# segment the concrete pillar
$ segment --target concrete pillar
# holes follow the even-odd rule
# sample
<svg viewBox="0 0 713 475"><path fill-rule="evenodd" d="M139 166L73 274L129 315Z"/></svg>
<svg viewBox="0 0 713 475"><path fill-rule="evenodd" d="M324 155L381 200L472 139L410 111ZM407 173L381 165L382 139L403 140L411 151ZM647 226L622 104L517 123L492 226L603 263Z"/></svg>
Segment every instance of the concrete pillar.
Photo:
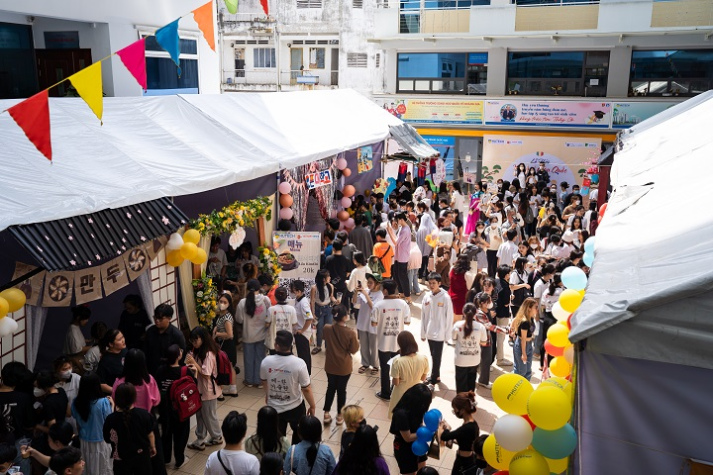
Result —
<svg viewBox="0 0 713 475"><path fill-rule="evenodd" d="M486 96L503 96L506 94L507 82L507 49L503 47L493 47L488 50L488 64L487 83Z"/></svg>
<svg viewBox="0 0 713 475"><path fill-rule="evenodd" d="M391 94L396 94L398 59L398 53L397 49L392 48L384 51L384 65L383 69L385 77L385 92Z"/></svg>
<svg viewBox="0 0 713 475"><path fill-rule="evenodd" d="M632 51L631 46L622 45L618 45L610 50L610 57L607 82L607 97L611 98L616 97L628 97L629 82L631 67L631 59Z"/></svg>

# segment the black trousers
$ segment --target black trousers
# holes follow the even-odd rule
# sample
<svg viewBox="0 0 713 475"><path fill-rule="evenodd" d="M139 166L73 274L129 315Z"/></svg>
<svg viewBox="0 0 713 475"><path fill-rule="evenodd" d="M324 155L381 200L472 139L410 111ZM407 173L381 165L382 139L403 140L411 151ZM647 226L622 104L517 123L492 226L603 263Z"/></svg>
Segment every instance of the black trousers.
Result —
<svg viewBox="0 0 713 475"><path fill-rule="evenodd" d="M351 374L343 375L335 375L327 373L328 381L327 391L325 396L324 409L325 412L330 412L336 392L337 400L337 412L341 413L342 408L346 405L347 394L346 393L347 385L350 378Z"/></svg>
<svg viewBox="0 0 713 475"><path fill-rule="evenodd" d="M456 393L472 391L475 391L478 368L478 366L463 367L459 366L455 366L455 371Z"/></svg>
<svg viewBox="0 0 713 475"><path fill-rule="evenodd" d="M168 411L169 414L162 414L160 421L161 423L161 443L165 462L170 461L172 453L175 450L175 465L180 465L184 462L185 458L184 452L190 435L190 418L184 421L180 421L175 411Z"/></svg>
<svg viewBox="0 0 713 475"><path fill-rule="evenodd" d="M301 418L306 415L306 408L305 403L303 400L300 405L293 409L278 414L278 428L282 434L286 434L288 423L292 430L292 444L294 445L300 442L301 439L298 433L298 424Z"/></svg>
<svg viewBox="0 0 713 475"><path fill-rule="evenodd" d="M481 363L479 366L480 371L479 382L486 385L489 383L490 373L490 367L495 354L494 347L490 346L481 346Z"/></svg>
<svg viewBox="0 0 713 475"><path fill-rule="evenodd" d="M311 364L312 364L310 348L309 341L304 335L300 334L294 334L294 341L297 353L297 356L305 362L307 366L308 372L311 376Z"/></svg>
<svg viewBox="0 0 713 475"><path fill-rule="evenodd" d="M113 473L116 475L153 475L151 458L148 450L146 450L130 459L114 460L113 463Z"/></svg>
<svg viewBox="0 0 713 475"><path fill-rule="evenodd" d="M486 253L488 265L488 276L494 279L497 271L497 250L487 250Z"/></svg>
<svg viewBox="0 0 713 475"><path fill-rule="evenodd" d="M393 267L395 272L394 279L396 282L400 293L402 293L406 298L410 297L410 287L408 279L408 262L395 262Z"/></svg>
<svg viewBox="0 0 713 475"><path fill-rule="evenodd" d="M431 377L431 381L434 382L440 377L440 369L441 365L444 342L442 341L435 341L429 339L428 342L432 359Z"/></svg>
<svg viewBox="0 0 713 475"><path fill-rule="evenodd" d="M390 368L388 361L397 355L397 353L388 351L386 352L379 350L378 353L380 368L381 395L386 398L390 397L391 393L391 389Z"/></svg>
<svg viewBox="0 0 713 475"><path fill-rule="evenodd" d="M429 257L431 256L423 256L422 259L421 266L418 272L418 276L422 279L426 279L428 276L428 265Z"/></svg>

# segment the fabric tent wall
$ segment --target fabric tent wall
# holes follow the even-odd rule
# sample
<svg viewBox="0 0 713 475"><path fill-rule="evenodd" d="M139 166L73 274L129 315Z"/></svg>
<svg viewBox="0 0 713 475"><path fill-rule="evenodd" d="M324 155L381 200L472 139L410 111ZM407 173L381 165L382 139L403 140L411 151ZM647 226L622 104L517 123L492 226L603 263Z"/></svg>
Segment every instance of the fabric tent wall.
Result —
<svg viewBox="0 0 713 475"><path fill-rule="evenodd" d="M713 463L713 452L709 435L713 411L710 404L713 370L599 354L588 348L580 354L578 380L578 428L579 440L574 473L581 475L619 474L638 475L665 474L684 474L689 458ZM606 339L609 333L617 330L608 330L590 339Z"/></svg>
<svg viewBox="0 0 713 475"><path fill-rule="evenodd" d="M346 151L344 155L347 160L348 166L352 172L351 177L345 177L345 184L351 184L356 188L356 195L363 194L366 189L371 190L375 180L381 177L381 160L384 149L384 142L382 141L369 145L372 149L372 154L373 167L370 171L359 174L357 160L357 150Z"/></svg>

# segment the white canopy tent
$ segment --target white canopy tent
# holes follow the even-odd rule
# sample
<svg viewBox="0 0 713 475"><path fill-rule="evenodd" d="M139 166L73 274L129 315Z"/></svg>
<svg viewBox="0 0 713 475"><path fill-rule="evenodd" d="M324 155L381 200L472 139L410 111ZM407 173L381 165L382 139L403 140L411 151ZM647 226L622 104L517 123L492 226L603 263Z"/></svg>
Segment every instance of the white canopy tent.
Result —
<svg viewBox="0 0 713 475"><path fill-rule="evenodd" d="M0 231L12 225L44 222L143 202L166 196L177 196L205 191L252 179L382 140L389 136L390 126L400 126L402 122L353 90L331 90L282 93L259 93L122 98L104 98L103 127L80 97L51 99L50 106L53 159L52 164L38 152L8 114L0 114ZM0 101L0 111L20 102L14 100Z"/></svg>

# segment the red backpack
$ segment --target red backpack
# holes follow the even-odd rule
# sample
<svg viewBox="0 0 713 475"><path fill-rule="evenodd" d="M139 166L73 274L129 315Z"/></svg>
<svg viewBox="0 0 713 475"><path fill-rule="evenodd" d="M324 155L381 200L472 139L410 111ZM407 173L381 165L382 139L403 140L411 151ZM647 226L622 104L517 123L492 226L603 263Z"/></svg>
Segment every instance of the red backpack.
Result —
<svg viewBox="0 0 713 475"><path fill-rule="evenodd" d="M185 421L200 410L202 406L200 395L194 378L188 374L188 367L181 367L181 377L172 383L169 390L169 396L172 407L178 415L180 421Z"/></svg>
<svg viewBox="0 0 713 475"><path fill-rule="evenodd" d="M214 378L216 384L223 386L224 385L230 385L232 382L232 363L225 352L223 350L219 350L217 361L217 376L218 377Z"/></svg>

